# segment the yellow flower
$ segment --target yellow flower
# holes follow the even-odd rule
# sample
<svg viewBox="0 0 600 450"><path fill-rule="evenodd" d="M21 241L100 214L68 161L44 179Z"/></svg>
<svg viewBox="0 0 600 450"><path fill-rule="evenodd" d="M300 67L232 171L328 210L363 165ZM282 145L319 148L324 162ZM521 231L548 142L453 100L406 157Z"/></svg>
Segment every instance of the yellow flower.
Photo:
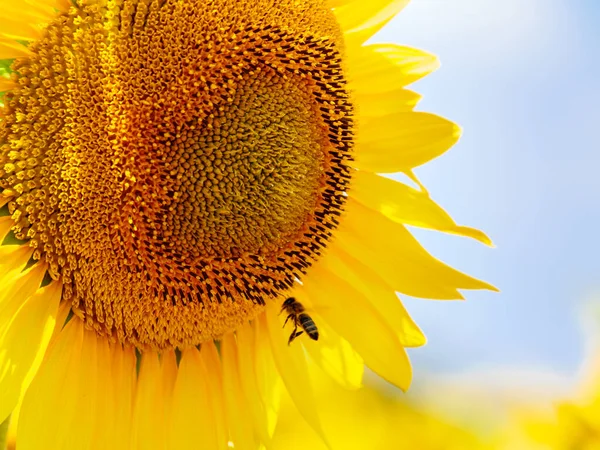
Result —
<svg viewBox="0 0 600 450"><path fill-rule="evenodd" d="M276 418L280 379L306 421L323 436L305 360L307 354L344 385L358 387L364 364L397 386L407 389L412 372L405 348L426 342L394 293L434 299L461 299L458 289L494 289L489 285L456 271L428 254L404 226L420 226L490 242L482 232L457 225L426 193L377 174L402 172L416 181L412 169L444 153L459 138L459 127L435 115L412 111L420 97L404 87L437 68L435 56L393 44L364 45L407 1L240 0L58 0L1 0L0 58L13 59L10 78L0 79L4 95L0 118L0 422L19 404L18 450L45 448L125 448L255 448L270 441ZM303 305L311 316L292 315L284 330L280 307L291 296ZM300 332L310 316L318 330L286 344L295 324Z"/></svg>
<svg viewBox="0 0 600 450"><path fill-rule="evenodd" d="M594 401L584 401L580 403L564 401L557 404L552 414L544 414L539 411L533 412L520 412L522 429L520 434L514 433L510 436L516 441L512 435L520 436L522 442L532 448L539 448L559 450L569 450L573 449L584 450L594 450L600 448L600 402L595 398ZM513 444L509 439L509 444L506 449L514 448Z"/></svg>
<svg viewBox="0 0 600 450"><path fill-rule="evenodd" d="M423 405L420 396L400 395L382 383L367 379L363 388L352 392L346 391L324 378L320 371L312 371L321 420L334 449L353 450L464 450L491 449L490 444L475 426L467 426L457 421L453 415L446 415ZM283 396L280 415L273 439L273 448L277 450L327 450L327 448L302 420L287 396ZM465 402L478 402L478 398L466 397L454 406L466 406Z"/></svg>
<svg viewBox="0 0 600 450"><path fill-rule="evenodd" d="M524 396L521 403L512 410L506 430L502 430L503 444L500 448L508 450L523 448L565 450L596 450L600 448L600 302L584 303L581 313L583 335L586 336L586 352L576 378L565 383L567 389L554 389L542 399L531 400Z"/></svg>

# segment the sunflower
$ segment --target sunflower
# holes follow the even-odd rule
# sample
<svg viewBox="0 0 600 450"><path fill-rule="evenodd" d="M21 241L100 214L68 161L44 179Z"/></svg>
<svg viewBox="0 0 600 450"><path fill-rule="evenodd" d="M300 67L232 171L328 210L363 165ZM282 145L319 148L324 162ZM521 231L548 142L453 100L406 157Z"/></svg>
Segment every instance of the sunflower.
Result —
<svg viewBox="0 0 600 450"><path fill-rule="evenodd" d="M421 394L402 395L372 377L367 376L361 389L349 392L309 363L319 406L320 417L333 448L348 450L466 450L490 450L496 447L478 427L478 421L492 415L478 407L476 420L465 421L455 415L469 405L489 405L484 398L468 395L455 404L451 414L438 407L433 408ZM283 394L278 423L273 438L273 448L289 450L327 450L326 446L303 422L288 396ZM448 391L435 389L444 399Z"/></svg>
<svg viewBox="0 0 600 450"><path fill-rule="evenodd" d="M308 356L346 387L360 386L363 364L403 390L409 386L412 372L405 348L424 345L425 339L396 296L396 292L430 299L461 299L460 289L494 289L434 259L412 236L405 225L424 227L490 242L482 232L458 225L420 189L380 176L400 171L418 183L412 169L442 154L457 141L461 130L454 124L435 115L412 111L420 97L405 86L438 68L435 56L393 44L364 43L400 11L407 1L240 0L0 0L0 55L7 73L0 80L3 101L0 119L0 422L19 408L17 448L178 449L252 449L269 444L276 420L280 388L285 387L305 420L324 438L305 360ZM293 313L285 329L280 305L292 296L319 330L299 336L305 320Z"/></svg>

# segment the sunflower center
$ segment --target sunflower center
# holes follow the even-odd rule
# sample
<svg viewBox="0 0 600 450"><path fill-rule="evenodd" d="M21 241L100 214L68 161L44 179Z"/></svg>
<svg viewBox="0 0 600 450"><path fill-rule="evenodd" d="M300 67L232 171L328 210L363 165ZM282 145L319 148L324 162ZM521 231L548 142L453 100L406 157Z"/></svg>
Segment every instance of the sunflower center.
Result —
<svg viewBox="0 0 600 450"><path fill-rule="evenodd" d="M20 85L6 96L5 120L0 124L0 186L15 197L8 205L15 223L15 235L36 248L35 257L49 262L51 275L64 281L64 301L97 332L143 348L185 347L218 338L260 312L268 299L280 298L307 270L327 244L343 207L350 171L347 165L352 144L352 115L341 67L338 29L323 1L270 0L156 1L95 1L79 2L49 25L43 38L29 46L33 56L12 64Z"/></svg>
<svg viewBox="0 0 600 450"><path fill-rule="evenodd" d="M168 201L162 207L164 220L159 224L158 235L171 236L170 241L178 251L184 250L194 257L234 258L250 253L265 255L275 254L283 247L300 238L300 233L316 208L323 178L323 165L327 144L322 137L322 127L310 92L294 78L284 78L268 69L246 74L237 87L233 99L212 117L201 123L194 122L181 132L179 138L170 146L174 150L169 165L173 183L167 193ZM146 225L154 228L157 224L153 221Z"/></svg>

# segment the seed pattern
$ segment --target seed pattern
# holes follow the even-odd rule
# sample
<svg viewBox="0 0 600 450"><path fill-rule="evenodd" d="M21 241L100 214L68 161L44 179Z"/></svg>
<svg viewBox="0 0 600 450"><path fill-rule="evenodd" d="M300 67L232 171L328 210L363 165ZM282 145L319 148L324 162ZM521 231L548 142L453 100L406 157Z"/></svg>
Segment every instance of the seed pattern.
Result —
<svg viewBox="0 0 600 450"><path fill-rule="evenodd" d="M34 258L47 260L51 277L64 280L63 300L71 302L73 311L98 333L143 348L182 348L218 338L260 312L266 300L281 296L316 261L330 239L342 212L351 172L353 116L343 73L341 34L323 0L205 0L185 1L80 0L48 25L43 38L29 46L33 56L15 61L12 68L18 87L7 93L0 131L0 187L12 197L8 207L15 222L14 235L35 248Z"/></svg>

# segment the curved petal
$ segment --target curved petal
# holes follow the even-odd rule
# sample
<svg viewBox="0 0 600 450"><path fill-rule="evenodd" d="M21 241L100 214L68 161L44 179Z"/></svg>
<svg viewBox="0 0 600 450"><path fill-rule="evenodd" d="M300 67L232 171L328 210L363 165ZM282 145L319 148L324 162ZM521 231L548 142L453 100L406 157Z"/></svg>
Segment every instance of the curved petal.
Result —
<svg viewBox="0 0 600 450"><path fill-rule="evenodd" d="M436 56L423 50L391 43L384 44L373 44L361 47L348 49L348 56L350 71L350 86L352 90L364 94L377 94L398 90L418 80L436 70L440 67L440 62ZM376 84L372 81L376 79Z"/></svg>
<svg viewBox="0 0 600 450"><path fill-rule="evenodd" d="M110 376L101 376L102 382L107 384L108 408L105 415L112 420L114 438L109 447L118 450L130 450L131 446L132 418L136 376L136 358L134 349L128 346L124 347L119 343L109 344L108 353L106 354L106 348L103 344L99 360L99 370L103 367L110 367Z"/></svg>
<svg viewBox="0 0 600 450"><path fill-rule="evenodd" d="M463 299L457 289L482 289L497 290L494 286L466 275L443 263L429 254L418 242L405 227L392 221L381 214L363 206L349 197L345 219L338 230L338 239L344 252L370 267L377 273L396 291L415 297L437 299Z"/></svg>
<svg viewBox="0 0 600 450"><path fill-rule="evenodd" d="M359 1L357 0L328 0L328 6L331 8L338 8L342 6L347 5L355 1Z"/></svg>
<svg viewBox="0 0 600 450"><path fill-rule="evenodd" d="M9 319L9 323L4 327L4 333L0 333L0 422L4 421L15 407L24 390L26 378L31 370L37 369L34 363L36 359L40 360L45 352L54 328L62 289L61 283L56 281L40 289L23 302L16 314Z"/></svg>
<svg viewBox="0 0 600 450"><path fill-rule="evenodd" d="M238 350L234 333L230 333L221 340L221 356L223 367L223 389L225 402L227 422L229 426L230 437L233 442L235 448L243 450L253 450L258 447L258 442L253 431L253 418L247 416L254 412L250 407L242 389L238 359Z"/></svg>
<svg viewBox="0 0 600 450"><path fill-rule="evenodd" d="M6 1L1 4L3 13L14 21L23 24L23 25L48 22L56 16L53 5L54 1L50 2L37 1L33 0L21 1L11 1L13 2Z"/></svg>
<svg viewBox="0 0 600 450"><path fill-rule="evenodd" d="M329 448L330 447L322 428L318 415L315 397L302 347L298 345L287 345L287 337L282 329L282 323L278 318L276 308L272 303L259 319L268 331L270 339L274 360L286 388L299 411L306 421L317 433Z"/></svg>
<svg viewBox="0 0 600 450"><path fill-rule="evenodd" d="M9 39L23 41L30 41L38 39L43 35L40 28L34 26L32 22L24 23L18 20L16 20L11 16L0 17L0 36Z"/></svg>
<svg viewBox="0 0 600 450"><path fill-rule="evenodd" d="M338 254L335 247L323 258L322 263L326 268L348 282L354 289L363 294L386 322L397 334L401 344L405 347L418 347L426 344L426 337L417 325L412 319L392 288L372 269L361 262L341 252Z"/></svg>
<svg viewBox="0 0 600 450"><path fill-rule="evenodd" d="M77 317L69 322L51 349L29 390L44 390L41 398L32 398L28 389L21 409L18 430L18 448L45 449L49 441L53 443L52 447L68 450L85 449L102 450L107 449L130 450L129 430L131 426L132 385L135 372L135 359L132 351L126 351L116 346L111 346L106 338L97 336L93 330L83 330L83 323ZM67 346L74 346L70 354L51 353L63 344ZM32 427L41 433L36 439L26 435ZM40 417L31 411L34 407L47 419L39 423ZM53 361L62 356L68 356L67 360ZM61 374L67 378L63 380Z"/></svg>
<svg viewBox="0 0 600 450"><path fill-rule="evenodd" d="M13 317L28 297L29 298L39 289L46 272L47 265L44 263L38 263L21 273L15 269L2 279L2 291L0 291L0 335L5 331Z"/></svg>
<svg viewBox="0 0 600 450"><path fill-rule="evenodd" d="M2 77L0 75L0 92L5 92L10 90L16 87L16 83L12 80L10 78Z"/></svg>
<svg viewBox="0 0 600 450"><path fill-rule="evenodd" d="M88 362L91 355L82 355L84 336L83 323L75 318L67 324L56 340L49 348L46 356L24 397L18 424L18 449L23 450L45 450L51 441L53 448L74 449L78 448L72 440L72 430L78 426L77 422L81 415L78 405L80 397L87 395L88 381L82 378L82 366Z"/></svg>
<svg viewBox="0 0 600 450"><path fill-rule="evenodd" d="M263 444L269 447L274 427L269 427L267 410L265 400L261 396L259 388L258 373L256 369L257 357L254 327L249 323L247 323L236 330L237 352L240 379L243 395L247 400L249 408L252 413L252 419L255 432Z"/></svg>
<svg viewBox="0 0 600 450"><path fill-rule="evenodd" d="M9 437L9 442L16 442L16 437L20 413L23 402L23 398L39 368L46 354L40 351L37 354L33 363L22 384L22 395L17 405L10 416ZM132 399L131 395L127 396L127 393L131 394L132 390L125 391L126 383L122 382L117 390L117 396L118 414L115 415L119 425L127 430L130 430L130 417L131 405L125 402L127 398ZM66 307L63 303L58 309L57 317L53 331L49 340L48 349L53 345L64 326L67 315L64 311L70 311L70 307ZM131 350L130 376L132 381L135 374L135 356ZM123 352L114 352L115 357L120 360L126 361L126 358L119 358ZM129 445L130 440L118 438L118 441L127 443ZM117 377L123 371L116 371ZM122 417L128 420L118 420ZM124 434L119 434L116 436L124 436ZM124 363L123 365L118 367L125 367ZM121 378L116 379L121 381Z"/></svg>
<svg viewBox="0 0 600 450"><path fill-rule="evenodd" d="M357 153L353 166L359 169L379 173L392 173L406 171L423 164L439 156L444 153L457 142L461 134L461 129L455 124L439 116L422 112L401 112L373 119L359 126L357 133L357 147L361 148Z"/></svg>
<svg viewBox="0 0 600 450"><path fill-rule="evenodd" d="M334 10L337 19L345 35L345 40L348 47L361 45L370 38L404 8L409 2L409 0L371 0L369 1L355 1L339 7Z"/></svg>
<svg viewBox="0 0 600 450"><path fill-rule="evenodd" d="M0 291L0 300L2 297L2 292L10 284L9 277L15 277L22 271L33 254L34 250L27 245L0 245L0 286L2 286L2 291Z"/></svg>
<svg viewBox="0 0 600 450"><path fill-rule="evenodd" d="M0 246L10 231L13 226L14 226L14 222L10 216L2 216L4 217L0 217Z"/></svg>
<svg viewBox="0 0 600 450"><path fill-rule="evenodd" d="M363 123L371 119L388 115L400 112L407 112L412 111L422 97L415 92L407 89L399 89L378 93L365 93L358 90L353 93L354 101L357 106L357 119L359 123Z"/></svg>
<svg viewBox="0 0 600 450"><path fill-rule="evenodd" d="M67 11L73 4L71 0L48 0L48 3L60 11Z"/></svg>
<svg viewBox="0 0 600 450"><path fill-rule="evenodd" d="M51 345L55 341L60 333L66 325L68 321L67 320L71 314L71 304L68 302L61 302L59 305L59 309L57 315L56 325L50 341Z"/></svg>
<svg viewBox="0 0 600 450"><path fill-rule="evenodd" d="M364 370L364 363L361 357L348 342L332 329L326 321L319 320L319 316L315 315L313 318L317 324L319 332L319 338L316 342L309 339L303 339L302 345L315 363L334 380L340 385L349 390L354 390L361 387Z"/></svg>
<svg viewBox="0 0 600 450"><path fill-rule="evenodd" d="M91 411L85 423L90 428L88 433L83 426L78 442L90 441L90 448L99 450L103 448L123 448L122 444L116 442L114 409L112 391L111 393L113 374L111 368L110 348L108 340L99 338L94 331L85 330L83 353L88 361L86 368L90 383L88 389L90 400L82 402L82 412L87 406ZM83 374L87 374L84 369Z"/></svg>
<svg viewBox="0 0 600 450"><path fill-rule="evenodd" d="M218 449L223 450L228 449L228 433L226 424L225 409L225 404L223 386L223 373L221 361L216 346L212 341L201 344L200 355L208 374L207 381L209 389L213 415L215 422L215 429L217 436Z"/></svg>
<svg viewBox="0 0 600 450"><path fill-rule="evenodd" d="M183 351L179 366L173 394L173 413L170 419L171 427L169 448L180 450L192 450L200 448L208 450L219 450L216 422L211 405L207 371L199 352L195 347Z"/></svg>
<svg viewBox="0 0 600 450"><path fill-rule="evenodd" d="M493 245L489 237L479 230L463 226L458 226L450 216L425 193L412 188L399 182L367 172L359 171L353 175L351 194L353 198L368 207L383 214L392 220L399 223L441 231L473 238L487 245Z"/></svg>
<svg viewBox="0 0 600 450"><path fill-rule="evenodd" d="M64 442L64 444L56 447L72 450L80 448L93 448L94 440L94 429L97 424L102 428L108 424L99 424L99 413L102 408L106 408L106 404L101 403L104 399L100 399L101 381L97 370L98 354L98 339L94 331L84 330L81 351L79 355L75 355L76 365L73 369L77 378L74 388L62 395L70 395L75 397L74 415L67 435L57 437L58 442ZM59 398L55 398L54 407L47 412L60 410ZM86 414L81 414L80 411L86 411Z"/></svg>
<svg viewBox="0 0 600 450"><path fill-rule="evenodd" d="M346 339L361 356L369 368L388 381L404 390L408 389L412 376L412 372L409 359L404 348L401 344L396 333L362 294L354 289L346 282L320 265L311 268L311 276L305 278L303 286L310 298L315 310L324 318L333 329Z"/></svg>
<svg viewBox="0 0 600 450"><path fill-rule="evenodd" d="M277 423L280 401L282 384L280 375L277 370L271 350L270 342L267 330L261 326L261 321L255 320L252 325L254 332L254 346L256 378L258 386L258 391L267 415L267 425L270 437L274 432Z"/></svg>
<svg viewBox="0 0 600 450"><path fill-rule="evenodd" d="M11 190L6 190L6 189L0 192L0 208L4 207L7 203L13 199L13 195Z"/></svg>
<svg viewBox="0 0 600 450"><path fill-rule="evenodd" d="M162 353L160 361L157 352L147 351L143 353L137 382L133 415L132 437L133 443L132 448L138 450L153 450L165 447L168 441L168 427L165 427L171 409L172 391L176 376L176 365L174 353L170 351Z"/></svg>
<svg viewBox="0 0 600 450"><path fill-rule="evenodd" d="M0 59L10 59L15 58L28 57L33 54L24 46L18 43L13 41L6 38L0 38Z"/></svg>

